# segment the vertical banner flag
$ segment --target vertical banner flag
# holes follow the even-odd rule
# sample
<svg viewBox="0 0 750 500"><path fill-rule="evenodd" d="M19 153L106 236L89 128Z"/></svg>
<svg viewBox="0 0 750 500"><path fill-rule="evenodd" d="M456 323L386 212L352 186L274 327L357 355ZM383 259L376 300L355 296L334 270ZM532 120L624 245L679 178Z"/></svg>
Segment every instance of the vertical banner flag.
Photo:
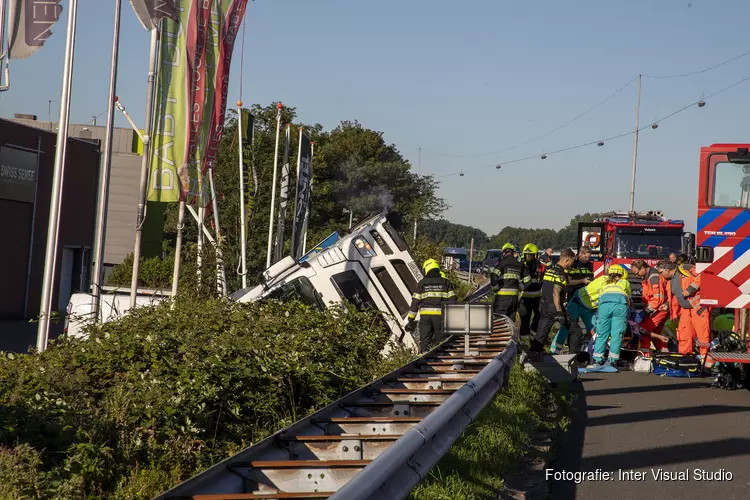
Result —
<svg viewBox="0 0 750 500"><path fill-rule="evenodd" d="M159 23L162 18L168 18L174 21L178 21L178 12L176 4L177 0L130 0L131 5L138 19L145 29L150 31L158 27Z"/></svg>
<svg viewBox="0 0 750 500"><path fill-rule="evenodd" d="M248 229L252 220L255 203L255 197L257 189L257 177L253 165L253 152L252 148L254 128L254 116L248 110L243 108L239 118L242 123L242 136L240 139L243 152L243 174L244 184L243 188L246 202L246 229Z"/></svg>
<svg viewBox="0 0 750 500"><path fill-rule="evenodd" d="M8 0L10 4L9 12L8 59L24 59L29 57L42 47L52 33L51 29L58 20L63 8L60 4L61 0ZM0 21L4 23L5 18Z"/></svg>
<svg viewBox="0 0 750 500"><path fill-rule="evenodd" d="M291 254L295 259L300 256L304 223L311 197L310 186L312 178L311 147L311 142L308 136L300 129L300 135L297 174L297 185L295 201L295 213L292 232L291 247Z"/></svg>
<svg viewBox="0 0 750 500"><path fill-rule="evenodd" d="M274 257L274 262L278 262L282 258L283 254L285 235L285 227L286 213L289 195L290 175L290 157L291 135L291 125L285 126L285 142L282 171L278 219L276 241Z"/></svg>
<svg viewBox="0 0 750 500"><path fill-rule="evenodd" d="M148 201L176 202L182 200L192 204L198 201L204 206L211 207L208 185L202 182L208 166L212 166L221 138L227 99L229 65L237 32L244 16L247 0L174 0L178 21L165 20L161 37L154 131L151 153L151 170ZM209 148L212 148L211 161L207 161Z"/></svg>

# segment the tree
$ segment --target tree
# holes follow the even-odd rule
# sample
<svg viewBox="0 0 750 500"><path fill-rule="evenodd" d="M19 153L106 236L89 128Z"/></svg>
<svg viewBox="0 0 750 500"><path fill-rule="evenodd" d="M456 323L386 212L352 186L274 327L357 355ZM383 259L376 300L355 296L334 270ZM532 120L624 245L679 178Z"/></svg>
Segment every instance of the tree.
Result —
<svg viewBox="0 0 750 500"><path fill-rule="evenodd" d="M300 127L316 143L313 161L313 183L311 212L308 228L308 243L315 244L334 231L347 230L348 214L343 214L344 209L353 210L355 221L385 210L394 210L400 213L405 223L410 225L415 220L438 217L448 207L437 194L438 183L433 177L415 174L395 146L384 141L383 133L365 128L356 121L344 121L332 131L325 131L320 124L309 125L297 122L296 108L285 106L282 111L282 128L288 124L292 127L290 153L291 175L285 234L288 249L294 211L295 177ZM265 268L275 146L277 106L276 101L266 106L253 105L251 111L254 116L253 164L258 178L258 188L253 215L249 224L247 239L248 282L253 285L259 282ZM240 289L241 278L238 273L240 256L239 183L239 156L237 132L237 112L229 110L221 143L214 166L214 174L223 240L222 245L229 290ZM173 203L167 207L165 231L164 253L168 259L175 245L178 205ZM183 236L184 242L196 242L199 229L191 216L186 214ZM283 129L277 177L277 204L282 170ZM212 263L204 263L206 276L213 276ZM126 269L118 272L116 276L128 276ZM211 228L214 220L208 219L205 223ZM126 261L121 265L127 269L132 264ZM111 283L128 286L129 279L122 283ZM275 209L274 225L278 213Z"/></svg>

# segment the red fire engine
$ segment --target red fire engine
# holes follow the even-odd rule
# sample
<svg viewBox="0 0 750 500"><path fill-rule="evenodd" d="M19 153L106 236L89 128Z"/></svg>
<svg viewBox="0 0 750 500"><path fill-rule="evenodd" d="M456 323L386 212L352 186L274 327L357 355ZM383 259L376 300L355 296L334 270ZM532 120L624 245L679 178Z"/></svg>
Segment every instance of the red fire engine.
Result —
<svg viewBox="0 0 750 500"><path fill-rule="evenodd" d="M737 309L741 313L735 315L736 331L746 336L748 329L748 311L750 304L750 144L716 144L701 148L699 179L697 232L696 237L696 253L697 269L701 274L701 304L712 307L723 307Z"/></svg>
<svg viewBox="0 0 750 500"><path fill-rule="evenodd" d="M593 222L578 223L578 246L588 245L592 250L592 256L595 278L605 273L611 264L620 264L630 271L630 265L635 258L645 260L651 267L660 260L668 257L670 253L680 254L683 248L684 224L682 220L665 219L661 211L648 211L618 212L605 213ZM634 304L640 304L641 288L641 280L633 274L629 274Z"/></svg>

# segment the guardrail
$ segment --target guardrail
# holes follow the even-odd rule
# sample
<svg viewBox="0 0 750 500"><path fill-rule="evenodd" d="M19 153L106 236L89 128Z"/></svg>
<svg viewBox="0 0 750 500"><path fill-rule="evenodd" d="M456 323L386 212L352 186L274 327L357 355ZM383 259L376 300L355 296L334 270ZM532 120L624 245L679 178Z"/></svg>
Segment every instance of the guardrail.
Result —
<svg viewBox="0 0 750 500"><path fill-rule="evenodd" d="M494 321L490 334L451 337L426 355L350 394L306 418L188 480L156 498L163 499L225 500L243 498L287 499L292 498L351 500L404 498L440 459L485 406L507 381L517 353L517 332L510 318L503 316Z"/></svg>

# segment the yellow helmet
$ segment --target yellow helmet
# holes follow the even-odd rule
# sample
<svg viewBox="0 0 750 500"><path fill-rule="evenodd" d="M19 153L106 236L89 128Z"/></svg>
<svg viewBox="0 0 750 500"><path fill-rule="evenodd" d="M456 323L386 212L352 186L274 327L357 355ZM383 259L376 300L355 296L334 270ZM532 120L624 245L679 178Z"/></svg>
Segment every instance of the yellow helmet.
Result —
<svg viewBox="0 0 750 500"><path fill-rule="evenodd" d="M627 279L628 277L628 273L626 269L622 266L618 264L614 264L609 267L608 274L622 275L622 279Z"/></svg>
<svg viewBox="0 0 750 500"><path fill-rule="evenodd" d="M515 246L509 242L505 244L501 247L502 251L505 251L509 250L511 251L515 251Z"/></svg>
<svg viewBox="0 0 750 500"><path fill-rule="evenodd" d="M440 267L439 263L434 259L427 259L423 264L423 270L425 274L434 269L439 269Z"/></svg>
<svg viewBox="0 0 750 500"><path fill-rule="evenodd" d="M525 254L530 254L537 255L538 253L538 248L535 244L531 243L529 243L524 246L522 253Z"/></svg>

